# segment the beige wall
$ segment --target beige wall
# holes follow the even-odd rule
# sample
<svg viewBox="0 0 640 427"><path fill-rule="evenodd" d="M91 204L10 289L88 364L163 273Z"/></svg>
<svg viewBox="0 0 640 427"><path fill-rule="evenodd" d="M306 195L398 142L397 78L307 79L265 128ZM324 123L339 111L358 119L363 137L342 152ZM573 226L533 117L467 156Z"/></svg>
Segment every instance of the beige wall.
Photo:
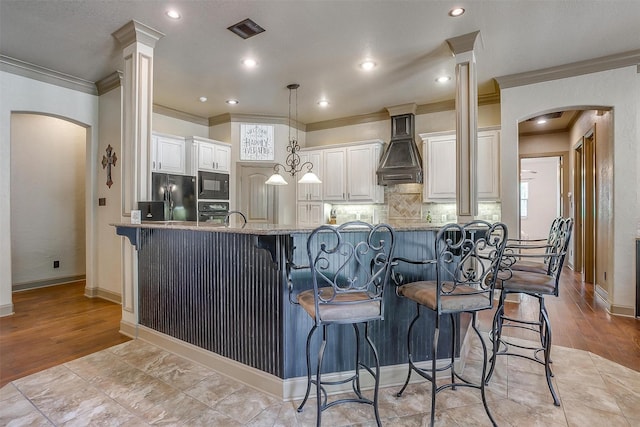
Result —
<svg viewBox="0 0 640 427"><path fill-rule="evenodd" d="M610 211L612 228L608 230L610 242L607 264L609 291L608 300L612 312L633 316L635 303L635 293L634 250L636 230L640 221L640 205L638 199L640 157L638 143L640 135L640 75L634 66L551 81L509 88L501 90L502 131L501 158L502 218L510 228L517 230L518 206L517 175L518 143L518 132L517 123L538 113L568 109L589 109L595 106L613 107L615 118L611 123L614 140L612 152L613 162L613 178L612 207Z"/></svg>
<svg viewBox="0 0 640 427"><path fill-rule="evenodd" d="M12 279L13 285L67 278L85 274L85 170L86 132L84 128L68 121L52 117L32 114L11 114L11 235ZM53 261L59 261L60 267L53 269Z"/></svg>

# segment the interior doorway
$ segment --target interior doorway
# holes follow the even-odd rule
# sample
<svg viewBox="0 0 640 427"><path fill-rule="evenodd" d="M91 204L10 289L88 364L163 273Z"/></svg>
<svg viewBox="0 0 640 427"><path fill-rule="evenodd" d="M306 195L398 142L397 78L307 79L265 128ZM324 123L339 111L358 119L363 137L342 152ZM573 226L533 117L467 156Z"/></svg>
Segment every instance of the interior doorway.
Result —
<svg viewBox="0 0 640 427"><path fill-rule="evenodd" d="M276 223L276 196L275 187L270 185L266 185L265 181L270 177L273 172L273 166L256 166L240 165L240 194L238 198L239 202L238 209L247 217L247 222L256 223L265 223L272 224Z"/></svg>
<svg viewBox="0 0 640 427"><path fill-rule="evenodd" d="M525 239L547 239L550 225L556 217L563 215L562 196L562 156L547 156L545 157L528 157L520 159L520 195L521 199L520 220L521 237Z"/></svg>

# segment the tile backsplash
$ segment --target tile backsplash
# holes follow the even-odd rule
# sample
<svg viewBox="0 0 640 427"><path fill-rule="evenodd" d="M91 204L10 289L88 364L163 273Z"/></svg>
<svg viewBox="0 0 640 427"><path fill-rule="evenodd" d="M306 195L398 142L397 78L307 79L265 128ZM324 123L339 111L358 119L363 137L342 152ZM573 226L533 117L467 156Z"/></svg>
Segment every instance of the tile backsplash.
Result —
<svg viewBox="0 0 640 427"><path fill-rule="evenodd" d="M403 184L385 187L385 204L333 204L329 208L335 211L337 224L353 220L360 220L372 223L403 220L416 221L426 221L429 214L433 223L444 223L456 221L457 217L455 203L422 203L422 184ZM501 217L501 204L497 202L479 202L477 219L482 219L490 221L499 221Z"/></svg>

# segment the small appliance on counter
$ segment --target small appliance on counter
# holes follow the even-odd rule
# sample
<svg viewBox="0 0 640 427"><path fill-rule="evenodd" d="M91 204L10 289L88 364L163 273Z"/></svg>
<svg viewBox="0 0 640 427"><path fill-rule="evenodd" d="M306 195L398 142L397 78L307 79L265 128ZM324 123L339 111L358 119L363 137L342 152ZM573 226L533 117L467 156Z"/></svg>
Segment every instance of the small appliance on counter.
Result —
<svg viewBox="0 0 640 427"><path fill-rule="evenodd" d="M165 201L142 201L138 203L138 208L141 214L141 221L167 221L168 211Z"/></svg>
<svg viewBox="0 0 640 427"><path fill-rule="evenodd" d="M226 216L229 211L229 202L223 201L198 201L198 219L200 222L219 223L223 223Z"/></svg>

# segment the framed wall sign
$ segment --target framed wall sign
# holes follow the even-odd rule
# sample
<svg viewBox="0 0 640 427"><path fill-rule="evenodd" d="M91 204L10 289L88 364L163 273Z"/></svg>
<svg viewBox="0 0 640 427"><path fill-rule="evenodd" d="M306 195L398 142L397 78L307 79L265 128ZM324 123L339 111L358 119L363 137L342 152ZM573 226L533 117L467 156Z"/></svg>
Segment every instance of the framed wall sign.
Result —
<svg viewBox="0 0 640 427"><path fill-rule="evenodd" d="M274 161L274 125L254 124L246 124L242 123L240 131L240 161Z"/></svg>

